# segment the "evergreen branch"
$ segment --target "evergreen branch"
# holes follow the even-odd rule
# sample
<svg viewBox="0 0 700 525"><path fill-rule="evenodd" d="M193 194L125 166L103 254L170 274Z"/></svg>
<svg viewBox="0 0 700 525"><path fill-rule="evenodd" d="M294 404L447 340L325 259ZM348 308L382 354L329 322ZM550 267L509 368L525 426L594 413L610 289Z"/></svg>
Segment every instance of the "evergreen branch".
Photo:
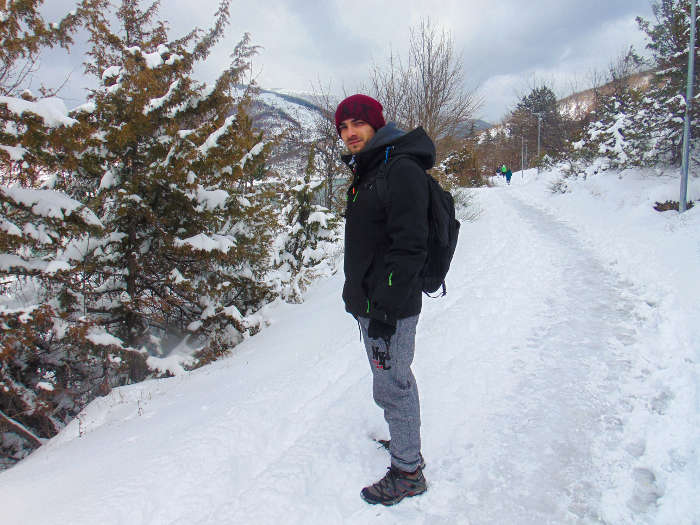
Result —
<svg viewBox="0 0 700 525"><path fill-rule="evenodd" d="M200 41L196 45L192 55L194 61L199 61L205 59L210 53L212 48L223 36L225 28L229 23L230 13L230 0L220 0L219 7L215 15L215 21L214 25Z"/></svg>

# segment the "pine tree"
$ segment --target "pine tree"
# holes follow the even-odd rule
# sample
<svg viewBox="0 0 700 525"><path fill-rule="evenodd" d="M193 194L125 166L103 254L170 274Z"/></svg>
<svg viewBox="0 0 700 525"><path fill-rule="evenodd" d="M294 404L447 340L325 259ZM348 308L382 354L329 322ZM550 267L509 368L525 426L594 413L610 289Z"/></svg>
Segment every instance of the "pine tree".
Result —
<svg viewBox="0 0 700 525"><path fill-rule="evenodd" d="M149 355L161 355L184 340L193 352L185 366L196 367L214 359L260 327L251 315L280 292L273 281L272 261L278 254L272 239L278 231L283 202L292 202L284 221L291 238L293 284L300 293L312 277L327 268L327 253L335 248L335 219L311 202L315 184L310 173L300 187L281 191L266 181L268 153L275 144L254 128L248 112L255 89L240 86L256 50L246 34L231 54L231 63L210 86L194 80L193 71L221 38L229 17L229 1L222 1L210 31L195 30L175 41L168 38L165 21L158 21L158 1L143 9L139 0L123 0L114 12L105 10L106 0L83 0L78 15L88 27L92 45L86 70L101 81L86 103L69 114L59 98L0 97L0 289L0 450L14 461L55 433L95 396L109 393L110 388L157 375ZM14 1L11 6L37 6L42 2ZM46 40L62 45L70 40Z"/></svg>
<svg viewBox="0 0 700 525"><path fill-rule="evenodd" d="M653 53L657 68L652 88L647 94L640 109L639 121L634 124L642 129L647 138L646 156L650 160L657 162L669 162L680 165L683 136L683 123L685 112L688 56L690 31L690 0L660 0L651 5L658 23L654 24L641 18L637 19L639 26L646 34L649 40L647 47ZM693 150L700 132L700 108L694 103L691 107L691 133ZM694 93L698 94L698 69L696 66L694 82ZM696 31L695 53L698 54L698 43L700 36Z"/></svg>
<svg viewBox="0 0 700 525"><path fill-rule="evenodd" d="M543 85L534 88L526 95L520 99L509 119L508 124L511 136L517 143L523 136L527 141L533 156L537 156L538 132L538 120L542 119L539 127L540 155L555 155L563 151L566 140L566 126L558 108L556 94L547 86Z"/></svg>
<svg viewBox="0 0 700 525"><path fill-rule="evenodd" d="M610 70L609 83L596 94L596 109L581 141L577 142L578 155L589 161L597 157L606 157L608 167L618 168L659 164L680 164L685 111L690 17L690 0L662 0L654 3L652 7L657 23L653 24L638 17L638 23L649 39L647 46L653 53L655 66L650 87L634 86L629 81L642 62L632 49ZM696 161L697 153L692 156L698 141L699 124L700 109L696 103L691 106L691 159ZM694 93L698 93L698 82L696 73Z"/></svg>
<svg viewBox="0 0 700 525"><path fill-rule="evenodd" d="M84 316L84 310L72 316L74 296L84 287L82 249L92 236L99 235L102 226L96 215L82 203L55 189L55 174L66 168L64 162L85 129L75 120L69 117L62 101L54 97L36 98L25 90L19 98L15 96L36 64L36 57L42 48L57 45L67 48L71 42L71 33L106 2L84 0L76 11L54 24L48 24L38 15L39 1L3 3L1 12L2 42L0 74L0 184L0 347L0 448L4 465L20 459L45 438L53 436L100 390L108 389L110 382L136 376L136 361L145 364L139 353L132 361L112 355L110 345L95 338L95 324Z"/></svg>
<svg viewBox="0 0 700 525"><path fill-rule="evenodd" d="M597 158L607 158L607 163L600 166L607 168L621 168L645 165L648 161L648 135L644 132L647 128L643 121L648 114L643 110L644 89L631 83L631 79L644 63L631 47L628 52L610 65L607 84L594 89L594 109L588 117L589 122L585 127L581 140L575 143L575 147L578 151L577 156L584 158L590 162Z"/></svg>
<svg viewBox="0 0 700 525"><path fill-rule="evenodd" d="M328 209L314 203L315 195L318 191L323 191L324 179L311 179L315 171L315 149L313 145L309 149L306 168L303 177L298 178L295 185L288 189L284 198L288 204L282 210L280 216L281 233L276 240L276 248L275 265L280 273L280 294L286 302L301 303L307 287L315 278L333 271L333 260L338 238L338 218Z"/></svg>
<svg viewBox="0 0 700 525"><path fill-rule="evenodd" d="M16 186L0 186L0 274L3 299L0 303L0 412L4 421L13 425L9 434L0 438L0 448L12 458L19 459L40 442L39 438L52 437L93 397L103 381L110 376L124 375L126 362L109 361L108 348L91 340L93 323L79 315L71 316L66 304L72 292L81 286L81 262L78 247L92 235L100 232L100 223L95 215L78 202L54 190L25 188ZM11 435L23 428L18 434L24 441L13 440Z"/></svg>
<svg viewBox="0 0 700 525"><path fill-rule="evenodd" d="M268 267L266 202L250 178L264 165L266 150L260 135L255 133L246 112L246 96L239 97L237 87L256 49L246 35L233 51L231 64L210 87L193 79L193 67L207 58L213 46L221 39L229 18L229 1L221 1L213 27L206 33L196 30L177 40L168 40L165 22L156 20L159 1L142 10L140 0L123 0L115 15L120 27L115 32L103 14L90 23L92 47L87 72L100 78L102 85L89 95L89 105L73 116L94 130L83 151L75 156L76 168L61 182L71 194L89 196L106 230L88 257L91 284L89 295L83 298L104 326L127 347L143 348L156 355L166 352L187 335L204 359L190 363L193 367L232 347L248 330L244 317L265 303L272 293L260 279Z"/></svg>
<svg viewBox="0 0 700 525"><path fill-rule="evenodd" d="M633 117L636 107L632 93L628 92L614 96L606 96L601 99L594 114L596 119L587 126L584 139L575 144L575 148L579 151L579 155L584 157L589 161L601 157L607 158L608 164L604 167L621 168L636 165L641 161L642 155L637 142L633 141L630 131L634 129L635 122Z"/></svg>

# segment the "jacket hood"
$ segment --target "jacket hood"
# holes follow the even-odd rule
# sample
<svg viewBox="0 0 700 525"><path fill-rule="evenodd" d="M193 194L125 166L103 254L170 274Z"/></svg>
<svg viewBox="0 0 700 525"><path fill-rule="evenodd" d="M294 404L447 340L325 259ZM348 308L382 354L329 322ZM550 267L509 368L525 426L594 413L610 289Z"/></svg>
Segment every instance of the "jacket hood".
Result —
<svg viewBox="0 0 700 525"><path fill-rule="evenodd" d="M386 154L386 148L391 146L390 155L407 154L413 157L423 169L430 169L434 166L436 151L434 145L421 126L410 132L406 132L398 128L395 123L391 122L379 129L362 151L354 155L350 154L342 156L343 161L349 166L353 158L362 165L371 166L383 160Z"/></svg>

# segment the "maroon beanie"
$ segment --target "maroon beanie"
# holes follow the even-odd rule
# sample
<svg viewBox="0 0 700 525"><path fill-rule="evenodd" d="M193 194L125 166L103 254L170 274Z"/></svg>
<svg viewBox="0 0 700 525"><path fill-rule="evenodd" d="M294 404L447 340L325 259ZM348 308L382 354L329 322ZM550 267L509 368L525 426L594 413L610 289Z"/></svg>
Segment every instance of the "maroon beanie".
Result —
<svg viewBox="0 0 700 525"><path fill-rule="evenodd" d="M382 114L383 107L378 101L368 96L360 94L355 94L345 99L339 104L335 114L336 128L340 136L340 131L339 127L340 123L348 119L356 119L365 121L376 130L385 126L386 122Z"/></svg>

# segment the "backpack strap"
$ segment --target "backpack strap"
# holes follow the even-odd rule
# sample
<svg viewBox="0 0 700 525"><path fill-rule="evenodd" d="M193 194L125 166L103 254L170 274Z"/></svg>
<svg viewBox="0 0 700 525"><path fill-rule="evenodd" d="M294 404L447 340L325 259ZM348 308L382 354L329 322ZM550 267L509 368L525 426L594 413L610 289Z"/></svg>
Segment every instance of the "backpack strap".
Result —
<svg viewBox="0 0 700 525"><path fill-rule="evenodd" d="M396 162L402 158L412 158L412 156L408 154L399 154L395 156L390 156L391 150L393 150L395 146L387 146L385 150L385 155L384 162L381 164L375 180L375 185L377 189L377 193L380 200L385 206L389 206L389 201L388 176L390 169Z"/></svg>
<svg viewBox="0 0 700 525"><path fill-rule="evenodd" d="M389 207L389 203L388 175L390 170L394 163L404 157L410 158L415 160L413 156L409 154L400 154L390 157L393 146L388 146L385 150L385 156L384 161L381 165L375 179L375 185L377 189L377 194L380 201L385 207ZM436 181L424 170L423 170L428 180L429 192L431 196L429 206L433 206L433 199L434 191L432 186L434 185L441 189ZM423 289L423 293L432 299L446 295L446 286L444 278L441 283L441 292L436 295L432 295ZM430 250L430 245L427 249Z"/></svg>

